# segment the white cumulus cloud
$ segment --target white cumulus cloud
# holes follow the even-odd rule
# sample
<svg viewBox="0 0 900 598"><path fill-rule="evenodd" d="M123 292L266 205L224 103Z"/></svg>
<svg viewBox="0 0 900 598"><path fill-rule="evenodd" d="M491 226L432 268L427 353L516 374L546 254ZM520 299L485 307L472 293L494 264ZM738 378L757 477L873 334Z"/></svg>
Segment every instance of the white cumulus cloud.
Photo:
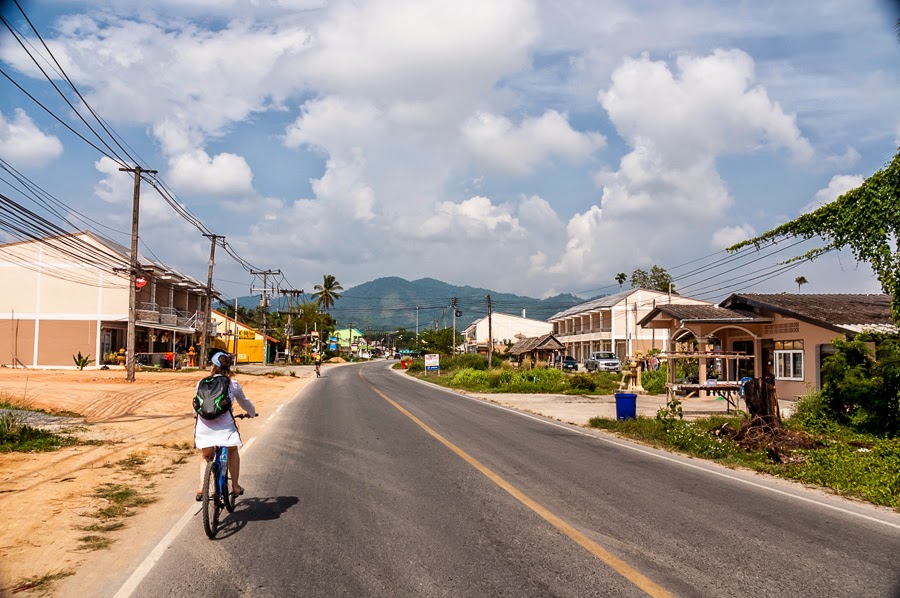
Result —
<svg viewBox="0 0 900 598"><path fill-rule="evenodd" d="M865 179L860 175L834 175L826 187L817 191L812 201L802 208L801 213L811 212L822 206L832 202L845 193L862 185Z"/></svg>
<svg viewBox="0 0 900 598"><path fill-rule="evenodd" d="M595 150L605 146L605 136L593 132L581 133L572 128L565 115L552 109L538 117L524 119L517 125L504 116L484 112L480 112L468 120L463 127L463 138L472 154L489 169L520 175L530 174L544 162L555 157L570 161L586 160Z"/></svg>
<svg viewBox="0 0 900 598"><path fill-rule="evenodd" d="M0 156L15 166L26 167L33 167L42 166L63 154L63 145L55 136L47 134L41 131L23 109L16 109L12 120L7 119L4 114L0 111Z"/></svg>
<svg viewBox="0 0 900 598"><path fill-rule="evenodd" d="M205 151L198 149L193 151L173 156L170 160L168 180L175 189L182 193L229 196L244 196L252 193L252 171L244 158L233 153L221 153L211 157Z"/></svg>
<svg viewBox="0 0 900 598"><path fill-rule="evenodd" d="M710 249L716 251L721 250L757 236L755 229L751 225L743 224L744 225L729 226L718 229L713 234L710 241Z"/></svg>
<svg viewBox="0 0 900 598"><path fill-rule="evenodd" d="M622 247L633 247L638 240L642 255L662 255L676 238L706 230L722 219L733 199L715 164L719 156L786 149L797 161L809 161L814 153L809 142L800 132L794 115L786 114L761 85L755 83L754 60L740 50L717 50L706 56L680 55L671 67L667 62L651 60L648 55L625 59L613 73L610 87L597 97L619 134L632 150L621 158L618 170L606 169L596 174L595 181L602 189L600 203L569 219L565 253L557 260L542 258L549 273L570 269L587 277L611 276L615 267L607 258ZM727 231L719 232L723 240Z"/></svg>

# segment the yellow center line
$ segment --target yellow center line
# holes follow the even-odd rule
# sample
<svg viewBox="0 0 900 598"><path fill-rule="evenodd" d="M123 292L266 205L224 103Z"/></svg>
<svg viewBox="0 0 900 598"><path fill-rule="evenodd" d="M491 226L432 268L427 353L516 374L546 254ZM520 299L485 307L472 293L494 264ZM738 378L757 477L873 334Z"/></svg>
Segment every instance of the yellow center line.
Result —
<svg viewBox="0 0 900 598"><path fill-rule="evenodd" d="M428 433L501 488L600 560L650 596L655 598L674 597L671 593L642 574L619 558L615 556L539 503L532 499L510 483L451 442L368 382L359 370L359 376L369 388Z"/></svg>

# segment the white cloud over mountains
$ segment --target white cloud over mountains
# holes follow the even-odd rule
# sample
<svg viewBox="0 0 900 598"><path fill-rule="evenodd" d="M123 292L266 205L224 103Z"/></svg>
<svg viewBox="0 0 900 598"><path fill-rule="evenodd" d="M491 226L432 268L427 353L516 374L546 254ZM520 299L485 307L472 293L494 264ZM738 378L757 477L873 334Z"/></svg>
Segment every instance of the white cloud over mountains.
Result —
<svg viewBox="0 0 900 598"><path fill-rule="evenodd" d="M613 278L616 266L603 259L618 247L628 246L639 228L642 252L660 255L672 240L707 229L711 235L715 227L734 200L715 163L720 156L787 149L798 161L807 162L814 156L811 144L800 132L794 116L785 114L778 104L770 100L764 88L755 82L753 58L739 50L716 50L705 56L678 56L673 65L647 57L626 58L612 74L612 85L597 96L619 134L632 149L622 157L617 171L606 169L597 173L595 180L602 189L600 203L573 217L567 226L568 238L564 253L546 267L549 273L576 271L588 278Z"/></svg>

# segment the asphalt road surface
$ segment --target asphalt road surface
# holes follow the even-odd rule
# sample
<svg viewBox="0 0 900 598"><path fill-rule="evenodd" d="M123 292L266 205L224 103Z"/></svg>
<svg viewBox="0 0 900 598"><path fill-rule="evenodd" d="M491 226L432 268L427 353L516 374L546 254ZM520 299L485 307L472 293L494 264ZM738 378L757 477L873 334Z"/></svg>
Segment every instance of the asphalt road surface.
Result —
<svg viewBox="0 0 900 598"><path fill-rule="evenodd" d="M393 361L329 368L288 404L243 459L242 482L248 490L213 542L205 537L199 515L195 515L131 595L140 597L337 596L776 596L896 596L900 587L900 518L894 513L843 500L794 485L687 459L457 395L388 371Z"/></svg>

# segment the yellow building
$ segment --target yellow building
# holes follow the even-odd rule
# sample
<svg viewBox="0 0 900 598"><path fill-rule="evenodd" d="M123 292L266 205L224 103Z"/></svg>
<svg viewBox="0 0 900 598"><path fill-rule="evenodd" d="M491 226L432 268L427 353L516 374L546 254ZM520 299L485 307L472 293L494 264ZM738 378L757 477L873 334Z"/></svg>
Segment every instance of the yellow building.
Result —
<svg viewBox="0 0 900 598"><path fill-rule="evenodd" d="M265 363L264 354L268 343L270 352L278 341L274 338L245 325L218 311L212 309L211 314L215 336L211 345L236 355L236 363ZM235 330L237 334L237 351L234 350Z"/></svg>

